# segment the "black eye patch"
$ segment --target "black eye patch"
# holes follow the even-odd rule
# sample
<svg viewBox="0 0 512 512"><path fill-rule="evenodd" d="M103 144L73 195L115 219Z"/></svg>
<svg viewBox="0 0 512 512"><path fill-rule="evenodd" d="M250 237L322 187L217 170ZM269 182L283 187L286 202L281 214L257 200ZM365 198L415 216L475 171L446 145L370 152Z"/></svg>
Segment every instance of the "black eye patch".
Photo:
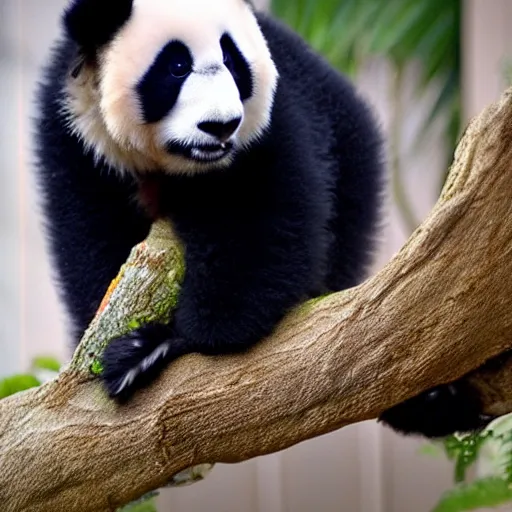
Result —
<svg viewBox="0 0 512 512"><path fill-rule="evenodd" d="M222 36L220 42L224 58L224 64L231 73L239 91L241 100L244 101L250 98L253 92L253 81L251 71L249 65L231 37L227 33Z"/></svg>
<svg viewBox="0 0 512 512"><path fill-rule="evenodd" d="M178 41L171 41L161 50L150 67L136 87L137 93L141 103L144 121L148 123L156 123L165 117L175 104L182 87L193 68L193 59L191 53L186 45Z"/></svg>

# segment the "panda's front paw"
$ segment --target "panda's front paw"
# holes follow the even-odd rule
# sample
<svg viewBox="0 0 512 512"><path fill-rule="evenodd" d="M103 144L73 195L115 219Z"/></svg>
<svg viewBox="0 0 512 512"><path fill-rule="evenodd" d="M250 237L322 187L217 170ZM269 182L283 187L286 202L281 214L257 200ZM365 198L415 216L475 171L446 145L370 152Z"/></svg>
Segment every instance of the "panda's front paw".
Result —
<svg viewBox="0 0 512 512"><path fill-rule="evenodd" d="M148 386L155 380L169 363L180 356L193 351L191 345L181 337L177 335L172 326L158 323L152 323L135 330L110 342L104 353L102 363L103 367L102 378L109 396L121 403L128 401L138 389Z"/></svg>
<svg viewBox="0 0 512 512"><path fill-rule="evenodd" d="M494 417L483 414L479 394L466 382L460 380L450 384L438 386L393 407L384 412L379 419L382 423L387 425L399 433L406 434L420 435L429 438L439 438L448 436L456 432L468 432L477 431L485 427Z"/></svg>

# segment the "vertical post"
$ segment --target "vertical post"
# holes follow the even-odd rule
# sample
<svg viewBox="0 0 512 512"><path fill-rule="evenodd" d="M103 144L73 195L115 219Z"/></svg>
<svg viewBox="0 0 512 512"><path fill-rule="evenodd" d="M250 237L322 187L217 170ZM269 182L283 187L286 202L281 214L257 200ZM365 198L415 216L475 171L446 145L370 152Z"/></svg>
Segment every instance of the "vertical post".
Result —
<svg viewBox="0 0 512 512"><path fill-rule="evenodd" d="M512 33L510 29L510 18L512 10L509 0L465 0L464 4L462 25L463 29L462 53L462 62L463 74L462 78L463 96L463 124L483 110L489 104L497 100L505 87L504 67L507 56L512 55L508 50L512 48Z"/></svg>
<svg viewBox="0 0 512 512"><path fill-rule="evenodd" d="M0 9L0 76L2 80L2 92L0 96L0 110L2 114L2 122L0 126L0 164L2 171L0 213L2 236L0 240L0 345L0 378L22 370L22 346L21 271L20 259L21 249L21 229L20 215L21 197L20 190L21 180L20 175L23 171L21 152L22 121L20 115L22 100L22 63L19 48L20 26L18 22L18 14L23 4L23 0L3 0Z"/></svg>

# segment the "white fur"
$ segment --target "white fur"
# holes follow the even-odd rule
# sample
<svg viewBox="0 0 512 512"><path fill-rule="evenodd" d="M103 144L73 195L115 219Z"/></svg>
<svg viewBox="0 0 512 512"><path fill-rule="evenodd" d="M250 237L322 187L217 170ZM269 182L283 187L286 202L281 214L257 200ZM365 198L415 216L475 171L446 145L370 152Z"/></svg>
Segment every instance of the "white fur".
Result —
<svg viewBox="0 0 512 512"><path fill-rule="evenodd" d="M179 100L173 109L159 125L159 141L162 145L171 140L179 140L189 144L205 145L219 143L214 137L198 129L198 123L205 121L212 121L227 122L233 119L244 115L244 109L235 83L227 68L223 67L214 74L207 74L193 73L187 80L179 96ZM239 128L234 135L235 138Z"/></svg>
<svg viewBox="0 0 512 512"><path fill-rule="evenodd" d="M117 395L118 394L123 391L127 386L131 385L137 376L148 369L150 367L161 357L165 357L168 352L170 347L169 342L163 342L147 356L136 366L128 371L123 377L116 390ZM133 346L141 346L136 344L134 341Z"/></svg>
<svg viewBox="0 0 512 512"><path fill-rule="evenodd" d="M68 83L65 108L72 128L97 155L118 171L141 172L162 169L168 172L198 172L229 164L231 156L212 163L201 163L176 155L169 155L163 147L170 137L186 143L201 145L214 142L213 138L198 129L196 124L205 120L226 120L242 116L242 123L232 139L235 149L247 146L258 139L269 124L278 75L266 43L251 9L243 0L135 0L133 14L114 40L101 54L99 69L85 68L80 77ZM188 46L194 58L194 72L187 78L174 108L162 121L153 125L144 124L134 87L145 73L160 50L172 39L179 39ZM220 38L225 31L229 33L251 67L253 82L253 96L242 104L234 81L223 62ZM220 66L221 72L205 75L204 71L212 65Z"/></svg>

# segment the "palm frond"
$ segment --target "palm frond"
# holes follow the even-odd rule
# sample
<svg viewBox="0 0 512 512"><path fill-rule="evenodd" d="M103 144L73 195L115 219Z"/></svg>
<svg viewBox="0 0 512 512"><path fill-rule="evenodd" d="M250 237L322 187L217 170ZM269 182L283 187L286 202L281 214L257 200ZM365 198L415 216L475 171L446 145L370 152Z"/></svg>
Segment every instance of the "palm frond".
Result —
<svg viewBox="0 0 512 512"><path fill-rule="evenodd" d="M421 63L421 70L418 95L433 82L438 83L440 92L420 133L420 137L428 130L440 115L448 113L446 125L446 135L450 145L447 156L452 153L460 128L460 30L461 0L430 0L422 2L415 0L394 0L390 3L379 0L273 0L272 5L273 12L306 39L313 48L325 56L329 62L341 71L352 76L356 75L366 60L375 56L387 58L398 68L414 61Z"/></svg>

